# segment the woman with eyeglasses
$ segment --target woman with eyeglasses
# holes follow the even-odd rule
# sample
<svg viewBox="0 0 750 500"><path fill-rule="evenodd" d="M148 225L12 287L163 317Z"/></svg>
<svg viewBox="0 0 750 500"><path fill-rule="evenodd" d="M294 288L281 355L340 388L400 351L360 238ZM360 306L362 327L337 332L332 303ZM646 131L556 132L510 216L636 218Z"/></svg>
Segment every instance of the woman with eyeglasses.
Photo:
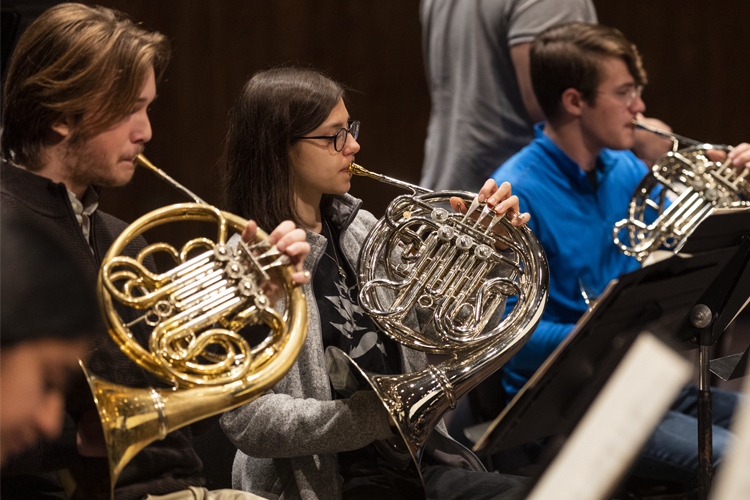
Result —
<svg viewBox="0 0 750 500"><path fill-rule="evenodd" d="M315 70L295 68L279 68L258 73L247 83L230 114L224 159L224 186L229 211L257 221L261 227L275 227L281 220L292 220L306 230L311 252L304 265L313 277L303 290L308 300L309 327L306 344L292 369L273 391L222 417L222 428L239 449L233 468L233 486L269 498L297 498L314 499L415 498L407 487L378 466L381 462L372 442L398 436L383 405L373 391L360 391L345 399L333 394L324 359L324 349L334 345L350 355L363 369L377 373L409 373L427 368L426 354L403 347L384 335L358 305L355 268L360 248L376 218L360 208L362 202L347 194L352 180L347 168L359 150L359 122L351 120L341 86ZM468 450L449 438L442 424L432 436L422 467L429 498L516 498L521 485L518 479L485 472L477 458ZM498 189L493 181L487 181L480 194L499 210L519 214L517 201L506 182ZM528 217L526 213L512 223L522 225Z"/></svg>

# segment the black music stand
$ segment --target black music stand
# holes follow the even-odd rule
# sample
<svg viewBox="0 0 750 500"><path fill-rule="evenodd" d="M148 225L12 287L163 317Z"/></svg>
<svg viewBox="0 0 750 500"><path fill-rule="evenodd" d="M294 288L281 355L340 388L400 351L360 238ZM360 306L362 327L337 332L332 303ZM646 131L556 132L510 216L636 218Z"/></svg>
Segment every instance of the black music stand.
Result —
<svg viewBox="0 0 750 500"><path fill-rule="evenodd" d="M573 330L489 427L473 449L485 459L497 451L511 448L542 438L550 438L541 463L542 468L546 468L608 379L638 334L644 330L657 332L670 344L683 331L688 320L689 312L724 268L734 253L730 248L686 257L676 256L624 275L612 282L600 296L595 307L584 315Z"/></svg>
<svg viewBox="0 0 750 500"><path fill-rule="evenodd" d="M719 339L728 326L749 301L750 289L750 210L718 210L703 221L689 238L681 251L685 253L696 253L721 248L731 250L733 254L721 273L713 281L691 311L691 320L682 333L682 340L698 345L699 351L699 391L698 404L699 458L699 496L703 500L708 497L713 474L712 439L712 418L710 376L709 371L712 363L709 359L710 349ZM713 361L714 368L721 374L735 378L742 375L747 358L747 348L744 352Z"/></svg>

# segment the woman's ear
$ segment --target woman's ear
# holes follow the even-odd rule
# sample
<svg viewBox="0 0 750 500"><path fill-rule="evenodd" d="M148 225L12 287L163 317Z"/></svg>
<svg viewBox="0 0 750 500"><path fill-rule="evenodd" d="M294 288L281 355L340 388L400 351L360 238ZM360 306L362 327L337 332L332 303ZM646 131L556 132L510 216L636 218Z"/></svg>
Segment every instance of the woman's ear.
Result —
<svg viewBox="0 0 750 500"><path fill-rule="evenodd" d="M575 116L580 116L583 103L583 99L581 94L577 89L569 88L564 91L561 97L561 105L566 113Z"/></svg>
<svg viewBox="0 0 750 500"><path fill-rule="evenodd" d="M300 142L295 142L289 149L288 157L289 167L293 170L295 165L299 160L299 154Z"/></svg>

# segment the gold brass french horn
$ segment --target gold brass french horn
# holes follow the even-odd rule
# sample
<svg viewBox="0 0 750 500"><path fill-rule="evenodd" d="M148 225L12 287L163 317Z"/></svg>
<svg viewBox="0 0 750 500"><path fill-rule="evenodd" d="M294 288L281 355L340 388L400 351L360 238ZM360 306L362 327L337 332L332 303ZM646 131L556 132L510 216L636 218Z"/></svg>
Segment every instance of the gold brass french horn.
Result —
<svg viewBox="0 0 750 500"><path fill-rule="evenodd" d="M359 304L389 337L409 347L430 353L451 355L448 359L419 373L383 375L364 372L346 354L335 348L327 348L326 357L333 385L337 390L349 380L364 380L378 395L395 423L408 450L407 456L419 468L427 439L444 414L455 407L458 400L499 368L522 347L538 324L547 300L549 276L546 258L541 245L527 226L515 227L505 214L497 213L473 194L461 191L432 191L366 170L353 163L349 168L351 174L366 176L410 190L412 194L397 197L369 233L361 250L358 269ZM469 206L466 214L455 213L450 205L450 197L459 197ZM398 441L379 446L380 451L404 448ZM516 297L515 307L505 313L507 297Z"/></svg>
<svg viewBox="0 0 750 500"><path fill-rule="evenodd" d="M733 208L750 206L750 183L748 179L750 169L738 170L733 168L729 159L722 162L712 161L706 154L707 150L716 149L726 151L732 150L729 146L702 143L634 121L634 127L643 129L673 141L673 149L661 157L635 189L628 208L628 218L615 223L612 235L614 242L622 252L642 261L653 251L661 248L679 251L695 228L717 208ZM687 148L679 149L680 142L686 144Z"/></svg>
<svg viewBox="0 0 750 500"><path fill-rule="evenodd" d="M103 427L108 452L112 492L121 470L145 446L184 426L251 401L273 386L292 366L304 342L307 328L306 302L299 288L294 286L288 258L267 242L267 236L261 229L251 245L240 242L236 248L227 245L229 236L244 231L247 221L209 205L139 155L134 162L151 170L190 195L197 202L171 205L151 212L131 224L114 242L102 262L97 285L100 307L111 336L129 358L168 384L168 389L134 388L108 383L85 369ZM134 258L120 255L130 242L146 231L160 225L183 220L214 222L217 227L216 241L201 237L190 240L179 251L164 242L148 245ZM276 313L262 286L272 277L284 288L286 308L283 314ZM259 345L251 345L239 332L244 326L265 323L271 332ZM165 273L152 273L144 264L144 259L159 253L166 255L176 264ZM148 345L144 347L135 341L130 329L139 322L152 327ZM138 317L127 323L123 321L123 311Z"/></svg>

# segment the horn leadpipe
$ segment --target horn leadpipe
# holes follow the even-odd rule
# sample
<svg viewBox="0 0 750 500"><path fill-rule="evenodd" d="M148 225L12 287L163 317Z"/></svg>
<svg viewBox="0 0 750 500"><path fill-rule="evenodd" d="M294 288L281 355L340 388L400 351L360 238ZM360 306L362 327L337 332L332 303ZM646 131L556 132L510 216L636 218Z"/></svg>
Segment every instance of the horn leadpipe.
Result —
<svg viewBox="0 0 750 500"><path fill-rule="evenodd" d="M158 175L176 188L182 191L192 198L197 203L207 205L209 204L173 178L165 172L154 165L146 158L141 153L135 157L134 162L135 165L145 167Z"/></svg>
<svg viewBox="0 0 750 500"><path fill-rule="evenodd" d="M409 183L390 177L372 172L353 162L348 167L349 174L363 176L372 178L380 182L411 190L415 194L423 194L432 193L435 191L413 184ZM475 196L474 200L465 215L463 222L466 222L471 215L480 205L479 199ZM487 217L494 208L487 205L485 205L475 224L478 224L483 218ZM511 215L513 219L522 217L520 213L513 212ZM491 223L490 228L496 224L499 218L506 214L500 214L500 217L495 218L493 223Z"/></svg>
<svg viewBox="0 0 750 500"><path fill-rule="evenodd" d="M348 167L349 173L355 175L369 177L379 181L385 183L411 190L416 194L432 193L433 191L429 189L380 174L372 172L353 162Z"/></svg>
<svg viewBox="0 0 750 500"><path fill-rule="evenodd" d="M673 148L676 152L679 143L686 144L692 146L702 146L704 143L661 129L656 128L634 119L631 122L634 128L648 131L664 138L672 140L674 144Z"/></svg>

